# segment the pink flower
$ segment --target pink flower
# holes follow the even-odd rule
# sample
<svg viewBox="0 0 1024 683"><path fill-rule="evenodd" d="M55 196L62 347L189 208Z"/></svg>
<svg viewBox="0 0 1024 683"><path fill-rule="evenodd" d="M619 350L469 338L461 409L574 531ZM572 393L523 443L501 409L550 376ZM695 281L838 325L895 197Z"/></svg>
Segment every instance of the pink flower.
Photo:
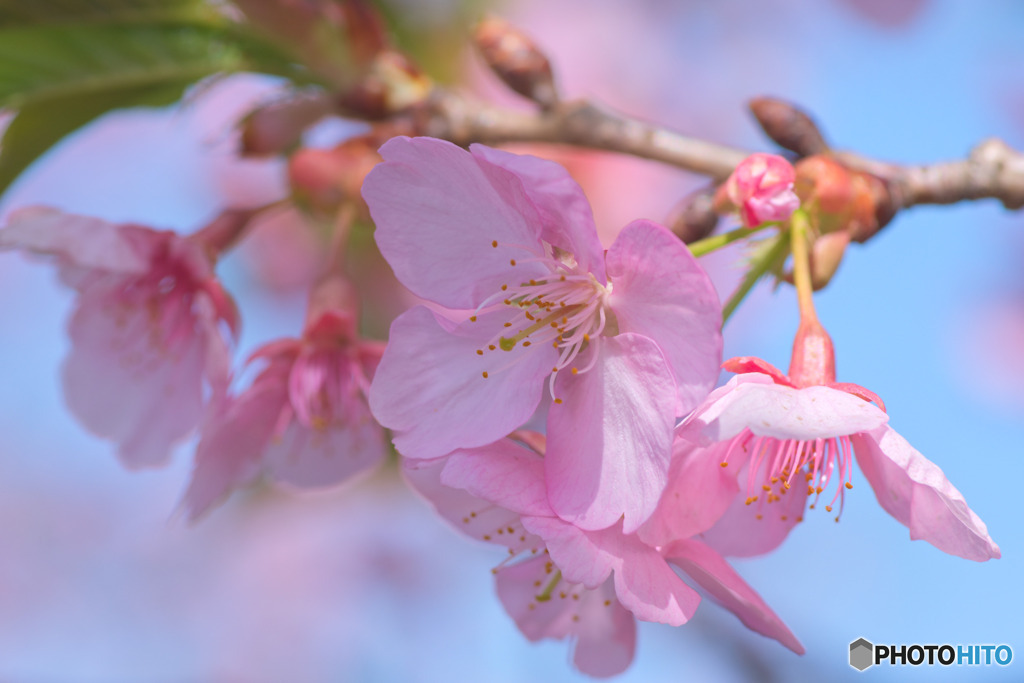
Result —
<svg viewBox="0 0 1024 683"><path fill-rule="evenodd" d="M0 249L20 249L57 257L61 279L80 293L68 327L72 347L63 367L64 392L69 408L90 432L117 443L119 459L129 469L158 466L166 463L172 445L187 435L198 423L209 391L223 392L229 376L229 344L220 326L224 322L234 335L240 322L234 304L213 274L213 260L217 244L210 239L231 231L245 215L227 213L203 231L188 237L135 225L116 225L99 219L69 214L50 208L33 207L14 212L0 235Z"/></svg>
<svg viewBox="0 0 1024 683"><path fill-rule="evenodd" d="M396 319L370 397L374 416L395 432L394 445L409 458L434 458L456 449L490 444L524 424L539 406L546 383L548 394L546 477L550 503L561 518L589 530L608 528L624 516L624 531L630 533L651 513L665 483L675 417L693 408L714 384L721 347L720 306L711 282L682 243L665 228L644 220L627 225L606 254L598 239L588 203L579 187L558 164L474 145L469 152L441 140L394 138L379 150L386 161L370 172L362 191L375 221L377 243L403 285L440 308L416 307Z"/></svg>
<svg viewBox="0 0 1024 683"><path fill-rule="evenodd" d="M469 536L508 547L509 555L495 571L499 598L522 632L531 640L572 637L577 640L573 663L588 675L609 676L622 672L631 662L635 647L635 618L678 626L692 618L701 596L673 571L670 562L751 628L802 654L803 647L754 590L711 548L697 540L683 538L660 549L645 544L634 534L624 534L620 524L598 531L585 531L557 517L546 499L543 456L509 438L481 448L456 451L446 458L426 462L406 461L406 476L449 522ZM513 434L542 452L543 436L527 433Z"/></svg>
<svg viewBox="0 0 1024 683"><path fill-rule="evenodd" d="M189 519L196 519L234 489L249 483L261 475L296 488L326 487L341 482L381 464L387 450L382 428L371 418L365 395L383 346L357 338L349 287L337 277L325 280L314 290L302 339L285 339L268 344L251 356L267 363L248 389L238 395L228 397L203 427L191 480L182 502Z"/></svg>
<svg viewBox="0 0 1024 683"><path fill-rule="evenodd" d="M753 227L769 221L786 221L799 206L800 202L794 190L795 169L784 157L756 152L748 157L736 167L723 186L725 197L716 197L716 203L725 204L729 208L739 210L744 226Z"/></svg>
<svg viewBox="0 0 1024 683"><path fill-rule="evenodd" d="M989 536L986 527L936 465L924 457L887 424L889 419L879 398L860 386L835 382L832 344L817 322L802 327L794 347L794 357L789 377L758 358L734 358L722 366L739 374L711 395L678 429L669 482L657 511L639 533L648 543L661 544L703 533L703 540L725 555L748 556L767 552L780 545L792 527L802 520L807 500L813 496L815 509L823 493L830 513L852 487L854 456L883 509L909 528L911 539L923 539L947 553L977 561L1001 557L1000 550Z"/></svg>

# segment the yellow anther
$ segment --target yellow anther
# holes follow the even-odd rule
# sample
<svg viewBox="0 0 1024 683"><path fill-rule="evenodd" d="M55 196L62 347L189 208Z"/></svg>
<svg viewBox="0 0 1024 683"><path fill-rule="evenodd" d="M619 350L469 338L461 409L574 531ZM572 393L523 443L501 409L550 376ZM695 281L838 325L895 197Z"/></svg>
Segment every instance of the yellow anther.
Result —
<svg viewBox="0 0 1024 683"><path fill-rule="evenodd" d="M501 291L507 291L508 287L508 285L507 284L503 284L501 287Z"/></svg>
<svg viewBox="0 0 1024 683"><path fill-rule="evenodd" d="M578 374L578 368L574 367L571 370L572 374L574 375Z"/></svg>
<svg viewBox="0 0 1024 683"><path fill-rule="evenodd" d="M492 344L493 345L488 345L488 349L492 351L495 350L496 350L496 346Z"/></svg>
<svg viewBox="0 0 1024 683"><path fill-rule="evenodd" d="M848 482L845 485L847 489L852 489L853 487L852 483Z"/></svg>
<svg viewBox="0 0 1024 683"><path fill-rule="evenodd" d="M562 404L563 402L564 401L560 398L555 398L554 401L555 404Z"/></svg>
<svg viewBox="0 0 1024 683"><path fill-rule="evenodd" d="M826 505L826 510L827 512L831 512L832 510L832 506L830 505Z"/></svg>
<svg viewBox="0 0 1024 683"><path fill-rule="evenodd" d="M514 259L510 259L510 265L512 266L516 266L516 260Z"/></svg>
<svg viewBox="0 0 1024 683"><path fill-rule="evenodd" d="M476 322L477 320L477 316L472 316L468 319L472 322Z"/></svg>
<svg viewBox="0 0 1024 683"><path fill-rule="evenodd" d="M728 466L728 463L726 462L722 462L721 461L720 466L724 468Z"/></svg>
<svg viewBox="0 0 1024 683"><path fill-rule="evenodd" d="M482 377L486 379L489 376L487 372L485 371L482 372Z"/></svg>
<svg viewBox="0 0 1024 683"><path fill-rule="evenodd" d="M495 240L493 241L492 241L491 245L493 248L497 248L498 244L499 243Z"/></svg>
<svg viewBox="0 0 1024 683"><path fill-rule="evenodd" d="M482 349L477 349L479 350L476 350L477 355L481 355L481 357L484 353Z"/></svg>
<svg viewBox="0 0 1024 683"><path fill-rule="evenodd" d="M531 342L527 340L523 342L523 346L525 347L529 347L531 344Z"/></svg>

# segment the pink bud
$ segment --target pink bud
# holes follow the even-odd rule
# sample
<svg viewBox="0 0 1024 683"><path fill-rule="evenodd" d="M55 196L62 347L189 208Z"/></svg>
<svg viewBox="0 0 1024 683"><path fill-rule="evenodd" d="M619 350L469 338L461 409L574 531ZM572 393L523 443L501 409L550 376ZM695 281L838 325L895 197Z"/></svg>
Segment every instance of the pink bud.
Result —
<svg viewBox="0 0 1024 683"><path fill-rule="evenodd" d="M723 187L729 201L740 212L744 225L751 227L770 221L782 221L788 219L799 205L799 200L794 191L795 170L787 160L780 156L761 153L757 153L748 157L735 168Z"/></svg>

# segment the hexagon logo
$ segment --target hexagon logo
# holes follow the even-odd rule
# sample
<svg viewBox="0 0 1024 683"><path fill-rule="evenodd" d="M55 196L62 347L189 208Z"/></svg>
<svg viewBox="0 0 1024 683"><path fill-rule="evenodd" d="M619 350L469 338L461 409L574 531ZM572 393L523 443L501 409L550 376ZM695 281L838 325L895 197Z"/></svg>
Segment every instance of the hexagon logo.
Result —
<svg viewBox="0 0 1024 683"><path fill-rule="evenodd" d="M859 638L850 644L849 662L851 666L859 671L863 671L873 665L873 654L874 648L873 644L863 638Z"/></svg>

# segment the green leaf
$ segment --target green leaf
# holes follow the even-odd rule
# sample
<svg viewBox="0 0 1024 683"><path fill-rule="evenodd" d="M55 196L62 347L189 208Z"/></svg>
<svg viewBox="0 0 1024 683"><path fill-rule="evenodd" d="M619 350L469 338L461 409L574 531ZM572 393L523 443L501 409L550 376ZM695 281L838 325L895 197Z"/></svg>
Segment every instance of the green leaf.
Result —
<svg viewBox="0 0 1024 683"><path fill-rule="evenodd" d="M216 12L210 4L201 0L0 0L0 27L36 24L52 25L66 23L100 22L107 23L154 23L216 17Z"/></svg>
<svg viewBox="0 0 1024 683"><path fill-rule="evenodd" d="M35 160L65 136L112 109L135 106L166 106L176 101L188 83L181 82L139 87L112 92L103 92L52 100L44 104L33 104L25 106L10 123L0 143L0 195Z"/></svg>
<svg viewBox="0 0 1024 683"><path fill-rule="evenodd" d="M244 59L237 46L224 40L222 32L215 29L186 26L88 26L24 26L0 29L0 106L16 109L49 99L108 92L164 83L192 82L216 72L237 70L243 67Z"/></svg>

